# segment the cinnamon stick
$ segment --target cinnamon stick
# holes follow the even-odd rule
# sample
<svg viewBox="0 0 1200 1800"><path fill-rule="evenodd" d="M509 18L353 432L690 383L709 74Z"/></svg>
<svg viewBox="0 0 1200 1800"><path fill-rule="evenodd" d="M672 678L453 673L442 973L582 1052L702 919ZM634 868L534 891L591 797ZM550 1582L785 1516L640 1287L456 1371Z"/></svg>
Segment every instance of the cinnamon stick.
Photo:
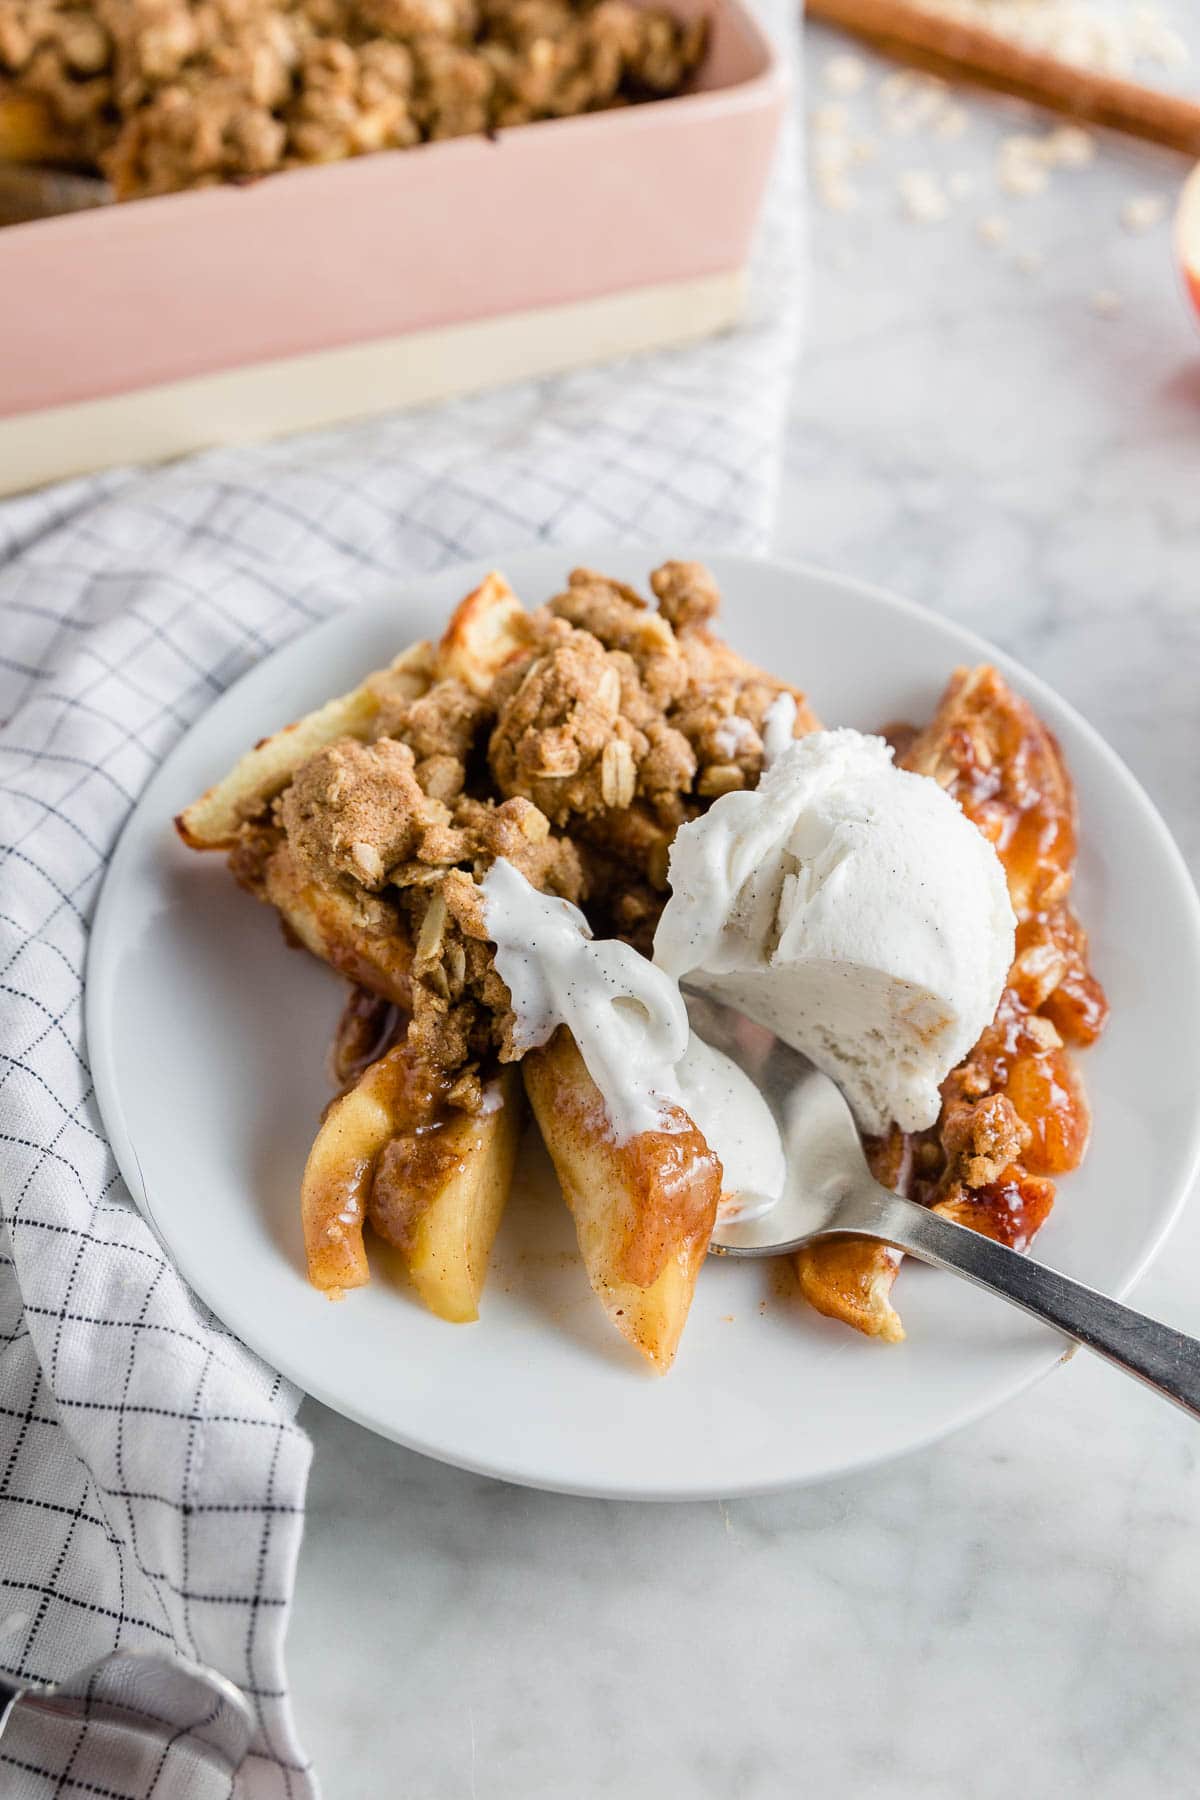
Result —
<svg viewBox="0 0 1200 1800"><path fill-rule="evenodd" d="M881 52L951 80L966 80L1052 109L1090 123L1115 129L1200 158L1200 103L1125 79L1094 71L1026 47L988 28L968 23L911 0L808 0L808 16L828 21L870 41Z"/></svg>

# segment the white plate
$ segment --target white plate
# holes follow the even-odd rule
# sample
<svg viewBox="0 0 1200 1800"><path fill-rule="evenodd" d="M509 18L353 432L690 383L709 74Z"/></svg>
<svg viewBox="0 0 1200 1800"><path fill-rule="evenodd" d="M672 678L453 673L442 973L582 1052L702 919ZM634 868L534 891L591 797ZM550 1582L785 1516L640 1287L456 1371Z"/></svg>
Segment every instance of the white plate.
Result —
<svg viewBox="0 0 1200 1800"><path fill-rule="evenodd" d="M538 1146L530 1146L497 1247L479 1324L448 1326L382 1276L333 1305L305 1284L297 1184L327 1089L326 1052L344 990L325 967L284 947L274 915L237 890L220 860L186 852L172 831L172 815L226 770L251 741L348 686L414 638L438 633L451 607L486 571L483 563L414 582L404 593L332 620L257 667L198 721L149 786L120 841L98 908L88 973L86 1027L100 1105L127 1185L195 1290L241 1338L312 1395L370 1428L435 1457L516 1482L589 1495L654 1498L749 1494L829 1476L930 1441L1024 1388L1063 1356L1063 1341L1000 1302L910 1261L896 1289L909 1340L888 1348L814 1314L773 1267L732 1262L706 1265L673 1373L657 1380L605 1322L574 1252L573 1229ZM870 729L895 718L927 719L952 668L961 661L994 660L1059 734L1079 788L1083 825L1078 900L1113 1007L1108 1036L1082 1059L1096 1124L1086 1165L1065 1181L1038 1250L1047 1260L1112 1293L1127 1289L1159 1248L1186 1195L1200 1149L1200 909L1183 863L1158 815L1121 762L1059 697L977 639L914 606L826 573L715 555L727 635L740 650L805 688L823 719ZM639 583L662 556L601 546L582 558L556 548L502 559L507 574L530 605L558 590L573 559Z"/></svg>

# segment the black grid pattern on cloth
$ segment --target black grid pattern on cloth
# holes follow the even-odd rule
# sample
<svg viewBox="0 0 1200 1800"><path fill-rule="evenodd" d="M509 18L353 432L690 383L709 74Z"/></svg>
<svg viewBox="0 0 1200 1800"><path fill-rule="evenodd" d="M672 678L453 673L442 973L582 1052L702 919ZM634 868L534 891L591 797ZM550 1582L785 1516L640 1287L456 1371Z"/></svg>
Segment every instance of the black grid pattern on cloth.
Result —
<svg viewBox="0 0 1200 1800"><path fill-rule="evenodd" d="M309 1443L293 1420L298 1396L229 1334L187 1290L130 1202L103 1134L86 1059L81 1004L88 926L108 856L131 807L161 758L205 707L252 663L322 617L414 573L536 542L647 541L760 548L769 534L793 336L792 191L786 171L776 185L756 275L757 311L742 330L697 348L513 388L427 411L258 449L219 452L155 472L112 471L0 505L0 1668L23 1680L55 1680L125 1644L171 1647L220 1667L254 1702L259 1733L231 1792L240 1800L313 1800L316 1789L288 1712L282 1641L300 1537ZM134 1757L94 1722L54 1728L21 1711L0 1745L0 1789L6 1795L162 1800L193 1789L174 1748Z"/></svg>

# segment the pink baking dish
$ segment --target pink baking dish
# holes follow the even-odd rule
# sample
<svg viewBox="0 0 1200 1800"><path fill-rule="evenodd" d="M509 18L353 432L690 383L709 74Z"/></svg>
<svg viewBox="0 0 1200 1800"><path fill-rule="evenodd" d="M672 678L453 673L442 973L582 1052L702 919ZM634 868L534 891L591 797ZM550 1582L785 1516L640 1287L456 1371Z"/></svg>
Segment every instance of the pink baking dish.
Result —
<svg viewBox="0 0 1200 1800"><path fill-rule="evenodd" d="M0 493L111 463L171 456L209 444L277 434L704 334L737 316L741 282L787 88L774 48L750 13L734 0L718 0L710 50L693 92L669 100L389 153L274 176L246 187L213 188L0 229ZM681 12L711 11L711 0L676 0Z"/></svg>

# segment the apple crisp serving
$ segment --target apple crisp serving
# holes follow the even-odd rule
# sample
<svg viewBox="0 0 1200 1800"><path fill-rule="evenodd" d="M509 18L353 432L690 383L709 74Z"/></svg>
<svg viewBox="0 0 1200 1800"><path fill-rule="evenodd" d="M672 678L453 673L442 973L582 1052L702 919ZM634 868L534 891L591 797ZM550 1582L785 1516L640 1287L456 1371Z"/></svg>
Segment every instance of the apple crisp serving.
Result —
<svg viewBox="0 0 1200 1800"><path fill-rule="evenodd" d="M670 96L680 92L704 55L706 26L619 0L91 0L0 0L0 156L36 162L67 159L103 170L120 200L261 176L280 170Z"/></svg>
<svg viewBox="0 0 1200 1800"><path fill-rule="evenodd" d="M755 787L765 765L765 716L787 695L796 738L820 728L800 691L742 659L713 630L720 597L707 569L671 561L650 575L654 606L628 585L581 568L548 604L530 611L495 573L459 605L439 643L417 644L347 694L262 742L176 821L191 848L224 850L239 883L280 912L288 938L333 965L351 984L332 1058L341 1093L328 1110L305 1171L302 1196L309 1279L333 1296L368 1280L364 1225L399 1250L423 1299L444 1318L473 1319L512 1173L524 1088L574 1214L587 1273L615 1324L660 1370L673 1359L722 1192L722 1164L688 1116L620 1142L606 1124L603 1102L565 1025L542 1047L523 1044L489 930L483 881L501 858L534 890L581 908L596 939L617 938L647 954L668 893L668 855L675 833L724 795ZM1067 1045L1090 1043L1104 1023L1104 999L1088 969L1086 939L1068 904L1075 846L1073 793L1054 739L994 670L959 671L931 724L894 735L902 765L939 782L997 849L1018 920L1017 955L993 1025L944 1084L939 1122L924 1133L892 1133L867 1145L878 1177L969 1225L1023 1248L1050 1210L1054 1176L1076 1165L1087 1143L1088 1112ZM802 1293L821 1310L884 1339L903 1335L888 1297L899 1258L885 1246L845 1241L817 1245L797 1258Z"/></svg>

